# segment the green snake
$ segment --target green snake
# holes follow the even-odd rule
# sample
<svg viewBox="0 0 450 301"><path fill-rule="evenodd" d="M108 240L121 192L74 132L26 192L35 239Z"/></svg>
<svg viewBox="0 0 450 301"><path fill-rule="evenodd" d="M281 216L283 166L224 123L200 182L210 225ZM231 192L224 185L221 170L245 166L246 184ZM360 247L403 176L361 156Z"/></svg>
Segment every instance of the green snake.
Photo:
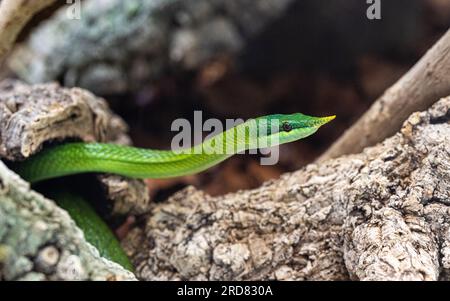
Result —
<svg viewBox="0 0 450 301"><path fill-rule="evenodd" d="M95 247L96 247L100 255L117 263L128 270L132 271L133 267L129 259L121 247L119 242L107 224L106 224L87 200L85 196L74 190L74 188L67 185L61 185L47 191L46 196L54 200L58 205L60 207L67 211L75 223L83 232L85 239Z"/></svg>
<svg viewBox="0 0 450 301"><path fill-rule="evenodd" d="M17 164L12 168L26 180L32 183L53 178L82 173L110 173L135 178L169 178L197 173L205 170L225 160L235 154L248 150L266 147L272 147L304 138L313 134L323 125L332 120L336 116L322 117L314 117L296 113L297 114L283 115L279 114L260 117L249 120L206 140L201 144L180 151L144 149L121 145L98 143L69 143L47 148L23 162Z"/></svg>
<svg viewBox="0 0 450 301"><path fill-rule="evenodd" d="M45 148L33 156L22 162L14 163L11 167L23 178L32 183L59 177L82 173L110 173L135 178L167 178L197 173L207 169L219 163L236 154L249 150L276 146L301 139L313 134L323 125L335 118L335 116L323 117L314 117L297 113L288 115L276 114L255 118L220 133L206 140L202 143L180 151L168 150L153 150L113 144L97 143L67 143ZM120 264L127 269L132 270L132 265L112 232L106 224L96 213L90 204L69 187L57 187L51 190L48 195L70 214L75 222L84 233L86 240L99 249L100 255Z"/></svg>

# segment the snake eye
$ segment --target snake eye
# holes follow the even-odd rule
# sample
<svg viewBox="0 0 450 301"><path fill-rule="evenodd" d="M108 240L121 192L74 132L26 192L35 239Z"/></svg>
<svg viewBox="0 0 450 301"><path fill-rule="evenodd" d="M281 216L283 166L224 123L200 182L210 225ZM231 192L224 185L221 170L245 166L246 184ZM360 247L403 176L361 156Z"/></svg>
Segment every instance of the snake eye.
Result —
<svg viewBox="0 0 450 301"><path fill-rule="evenodd" d="M282 128L284 132L289 132L293 129L292 128L291 124L290 124L286 122L285 121L282 125Z"/></svg>

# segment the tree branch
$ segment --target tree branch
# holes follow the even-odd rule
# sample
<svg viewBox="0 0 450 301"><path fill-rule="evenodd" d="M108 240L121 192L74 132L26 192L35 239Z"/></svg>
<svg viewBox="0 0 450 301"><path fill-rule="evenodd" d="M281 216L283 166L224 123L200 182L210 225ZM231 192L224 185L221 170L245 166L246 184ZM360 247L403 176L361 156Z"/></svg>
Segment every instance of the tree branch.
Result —
<svg viewBox="0 0 450 301"><path fill-rule="evenodd" d="M450 82L449 78L450 70L450 29L426 54L418 63L393 86L385 92L359 120L349 129L320 157L318 161L322 161L331 158L335 158L345 154L360 152L365 147L370 146L375 144L390 136L399 130L405 119L413 112L424 110L440 98L450 94Z"/></svg>
<svg viewBox="0 0 450 301"><path fill-rule="evenodd" d="M0 63L12 47L18 35L22 29L32 17L36 13L46 7L57 1L55 0L4 0L0 2Z"/></svg>

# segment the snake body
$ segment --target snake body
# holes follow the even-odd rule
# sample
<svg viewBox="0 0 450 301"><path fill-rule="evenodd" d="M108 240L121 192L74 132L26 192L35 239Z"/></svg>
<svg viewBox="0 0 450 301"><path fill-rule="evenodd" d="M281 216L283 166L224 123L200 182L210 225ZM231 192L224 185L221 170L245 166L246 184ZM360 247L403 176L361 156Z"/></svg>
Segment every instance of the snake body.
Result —
<svg viewBox="0 0 450 301"><path fill-rule="evenodd" d="M298 113L289 115L272 115L256 118L236 126L206 140L202 143L182 151L158 150L144 149L120 145L99 143L68 143L46 148L35 155L22 162L16 163L11 167L26 180L32 183L73 174L92 172L99 173L111 173L136 178L165 178L197 173L217 164L235 154L248 150L275 146L304 138L316 132L320 127L335 117L312 117ZM96 213L89 203L80 195L69 187L55 187L47 194L52 198L63 208L67 210L78 226L84 232L86 240L98 249L101 255L120 264L125 268L132 270L132 265L112 232Z"/></svg>
<svg viewBox="0 0 450 301"><path fill-rule="evenodd" d="M83 231L85 239L91 244L98 249L101 256L111 260L119 264L123 267L131 271L134 269L129 259L124 251L121 247L119 242L109 227L96 212L89 202L84 196L67 185L63 185L52 189L46 193L46 196L56 201L57 205L67 211L78 227Z"/></svg>
<svg viewBox="0 0 450 301"><path fill-rule="evenodd" d="M197 173L207 169L225 160L235 154L248 150L275 146L304 138L316 132L320 127L335 117L313 117L298 113L288 115L276 114L255 118L218 134L193 147L179 151L167 150L153 150L113 144L95 143L67 143L45 149L28 159L13 166L14 170L26 180L32 183L53 178L75 174L91 172L100 173L112 173L134 178L167 178Z"/></svg>

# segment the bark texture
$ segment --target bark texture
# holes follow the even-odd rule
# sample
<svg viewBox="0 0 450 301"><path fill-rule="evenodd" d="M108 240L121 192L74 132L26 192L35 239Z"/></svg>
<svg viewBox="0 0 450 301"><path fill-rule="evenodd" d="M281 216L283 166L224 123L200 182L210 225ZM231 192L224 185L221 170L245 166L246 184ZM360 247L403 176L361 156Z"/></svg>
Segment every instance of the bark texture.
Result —
<svg viewBox="0 0 450 301"><path fill-rule="evenodd" d="M162 279L217 280L253 280L257 279L298 280L448 280L450 265L450 163L450 96L435 103L428 111L412 114L404 123L401 131L385 141L358 154L309 165L294 173L285 175L254 190L240 192L219 197L211 197L191 187L176 194L166 202L153 205L145 226L134 229L122 243L136 264L138 278L148 280Z"/></svg>

